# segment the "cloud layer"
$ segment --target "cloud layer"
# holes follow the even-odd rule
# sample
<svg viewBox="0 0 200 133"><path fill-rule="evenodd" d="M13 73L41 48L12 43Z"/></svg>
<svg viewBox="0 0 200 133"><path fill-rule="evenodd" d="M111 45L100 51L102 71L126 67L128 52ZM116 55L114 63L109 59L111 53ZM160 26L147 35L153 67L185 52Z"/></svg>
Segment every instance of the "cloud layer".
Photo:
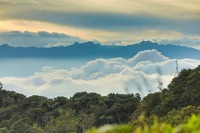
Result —
<svg viewBox="0 0 200 133"><path fill-rule="evenodd" d="M104 12L129 13L133 13L144 12L162 15L170 16L170 17L174 16L185 17L199 17L199 10L200 12L199 6L200 2L197 0L185 1L187 0L165 0L161 1L155 0L142 0L138 1L122 0L109 0L111 1L103 0L100 1L88 0L73 1L69 0L50 0L52 1L44 0L28 0L30 1L22 0L15 1L13 0L1 0L0 2L0 6L3 11L2 12L7 14L11 13L21 13L26 14L29 10L34 12L38 10L43 11L65 12ZM23 15L20 16L23 17Z"/></svg>
<svg viewBox="0 0 200 133"><path fill-rule="evenodd" d="M193 19L173 18L169 18L158 16L156 16L152 14L143 14L145 13L139 14L130 14L110 13L88 12L72 12L68 13L64 12L57 12L43 11L38 10L34 11L29 11L21 16L21 14L17 13L12 13L12 18L17 19L21 18L22 19L34 21L40 21L53 23L61 25L83 28L100 30L117 31L126 31L132 29L132 30L136 30L153 29L171 31L175 31L188 34L200 34L200 26L199 28L200 19Z"/></svg>
<svg viewBox="0 0 200 133"><path fill-rule="evenodd" d="M27 31L23 32L17 31L9 31L11 32L6 32L0 33L0 44L8 44L14 46L22 46L26 47L30 46L41 47L46 47L61 46L65 46L73 44L75 42L82 42L85 40L78 38L80 37L75 37L64 34L56 33L51 33L43 31L37 32L38 33L33 32L29 32Z"/></svg>
<svg viewBox="0 0 200 133"><path fill-rule="evenodd" d="M29 96L34 94L41 95L49 97L64 96L68 97L72 96L76 92L84 91L91 92L96 92L106 96L109 93L139 93L144 96L151 92L159 91L158 87L158 80L160 80L164 83L163 88L167 86L176 73L176 59L169 59L165 57L155 50L147 50L139 53L134 57L130 59L117 58L111 59L98 59L91 61L79 68L74 68L66 70L64 69L58 69L51 67L46 66L40 71L29 77L25 78L9 77L1 78L0 81L2 81L5 89L9 89L25 94ZM179 66L179 70L183 68L193 68L197 67L200 63L200 61L191 59L184 59L178 60Z"/></svg>
<svg viewBox="0 0 200 133"><path fill-rule="evenodd" d="M86 40L97 40L106 44L112 43L119 44L130 44L145 40L152 40L163 43L174 42L179 45L191 46L197 48L200 43L200 9L198 5L200 5L199 0L186 1L176 0L165 0L161 1L155 0L143 0L139 1L123 0L100 0L102 1L86 0L75 1L67 0L53 0L49 1L45 0L31 0L27 1L23 0L0 0L0 26L0 32L6 32L16 30L23 32L25 31L34 32L44 31L48 32L63 33L73 36L77 36Z"/></svg>

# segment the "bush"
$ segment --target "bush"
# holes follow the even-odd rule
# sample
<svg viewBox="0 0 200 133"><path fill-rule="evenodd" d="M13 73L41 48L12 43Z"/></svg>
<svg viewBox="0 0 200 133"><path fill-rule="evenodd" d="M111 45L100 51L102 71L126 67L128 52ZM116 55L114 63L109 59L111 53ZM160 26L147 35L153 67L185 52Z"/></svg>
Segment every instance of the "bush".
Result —
<svg viewBox="0 0 200 133"><path fill-rule="evenodd" d="M171 124L163 123L159 123L156 117L154 120L154 121L153 125L149 126L142 120L144 119L139 119L141 120L141 124L139 126L135 127L133 127L129 125L125 125L111 126L109 130L108 128L107 130L102 132L98 129L92 129L87 131L86 133L200 133L200 115L192 115L186 123L178 125L179 126L174 127L173 128ZM143 118L145 117L140 117Z"/></svg>

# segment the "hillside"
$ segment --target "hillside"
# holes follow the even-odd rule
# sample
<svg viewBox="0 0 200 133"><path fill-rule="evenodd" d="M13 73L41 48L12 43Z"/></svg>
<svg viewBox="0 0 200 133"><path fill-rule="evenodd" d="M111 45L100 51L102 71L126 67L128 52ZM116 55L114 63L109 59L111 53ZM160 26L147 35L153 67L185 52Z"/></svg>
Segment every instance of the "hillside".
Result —
<svg viewBox="0 0 200 133"><path fill-rule="evenodd" d="M163 121L167 121L174 125L176 125L181 122L184 121L187 116L193 114L193 113L197 114L200 113L200 98L199 100L200 94L200 66L192 70L190 69L185 69L180 72L178 76L179 77L174 78L170 84L169 84L167 89L162 89L162 91L160 92L149 94L145 97L144 97L142 101L137 108L137 109L132 115L132 119L134 122L136 118L144 112L145 112L146 118L152 119L150 118L155 115L160 117L159 118Z"/></svg>
<svg viewBox="0 0 200 133"><path fill-rule="evenodd" d="M177 77L172 80L167 89L161 88L161 92L151 93L141 100L140 95L138 94L109 94L108 96L104 96L94 93L88 93L84 92L76 93L72 98L59 97L52 99L40 96L35 96L27 97L21 94L4 90L2 88L0 91L0 131L23 132L28 132L32 131L39 132L70 132L75 131L77 125L84 125L84 129L101 126L105 124L121 124L130 122L133 127L141 125L139 117L141 114L145 115L145 120L148 125L152 125L154 116L158 116L158 120L172 125L173 126L183 123L193 114L200 114L200 99L199 101L200 93L199 89L200 83L200 66L192 70L188 69L182 70Z"/></svg>
<svg viewBox="0 0 200 133"><path fill-rule="evenodd" d="M130 45L126 46L114 46L95 44L93 42L79 43L75 43L69 46L63 47L64 46L47 48L29 47L12 47L6 44L0 46L0 58L88 58L92 59L99 58L116 58L114 57L130 58L137 54L137 53L141 51L154 49L160 52L165 56L171 58L181 59L186 58L200 59L200 50L194 49L192 48L175 45L159 45L159 44L147 41L144 41L137 44Z"/></svg>

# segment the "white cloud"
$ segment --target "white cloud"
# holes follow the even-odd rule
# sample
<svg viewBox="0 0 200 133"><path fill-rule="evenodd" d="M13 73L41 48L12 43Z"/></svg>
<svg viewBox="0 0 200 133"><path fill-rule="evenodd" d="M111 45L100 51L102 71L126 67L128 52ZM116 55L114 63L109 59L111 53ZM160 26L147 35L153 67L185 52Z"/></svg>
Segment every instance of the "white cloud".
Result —
<svg viewBox="0 0 200 133"><path fill-rule="evenodd" d="M143 61L149 61L153 63L158 62L160 62L168 60L168 58L164 56L159 52L155 50L147 50L140 52L132 58L128 60L128 63L132 66L134 66L139 63Z"/></svg>
<svg viewBox="0 0 200 133"><path fill-rule="evenodd" d="M155 50L147 50L139 53L134 57L128 60L120 58L108 59L97 59L89 62L83 66L79 68L73 68L68 70L62 69L58 69L51 67L43 67L42 70L27 78L7 77L0 79L3 83L5 89L9 89L25 94L29 96L34 94L41 95L49 97L64 96L70 97L76 92L86 91L89 92L96 92L106 96L109 93L127 93L127 91L131 93L139 93L143 96L151 92L159 91L157 81L160 80L164 83L163 87L167 87L168 84L174 76L176 68L175 59L169 59L165 57ZM187 59L178 60L179 65L179 69L184 68L195 68L200 64L200 60Z"/></svg>

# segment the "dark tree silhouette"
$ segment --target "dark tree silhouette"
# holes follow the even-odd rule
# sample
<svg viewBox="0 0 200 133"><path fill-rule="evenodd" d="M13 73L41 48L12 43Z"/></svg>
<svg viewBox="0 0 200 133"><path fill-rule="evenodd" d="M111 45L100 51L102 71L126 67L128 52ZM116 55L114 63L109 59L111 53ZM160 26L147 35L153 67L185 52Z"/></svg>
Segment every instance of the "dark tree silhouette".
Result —
<svg viewBox="0 0 200 133"><path fill-rule="evenodd" d="M3 85L0 81L0 90L3 89Z"/></svg>

